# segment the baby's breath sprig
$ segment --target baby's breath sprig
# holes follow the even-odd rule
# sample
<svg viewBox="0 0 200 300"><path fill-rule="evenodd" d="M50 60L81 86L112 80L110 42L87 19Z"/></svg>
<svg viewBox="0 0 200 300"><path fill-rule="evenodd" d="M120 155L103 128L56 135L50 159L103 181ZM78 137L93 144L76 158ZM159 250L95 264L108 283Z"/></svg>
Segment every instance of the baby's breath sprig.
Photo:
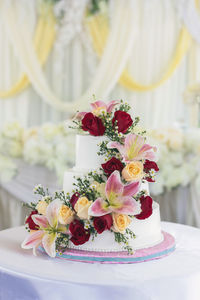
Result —
<svg viewBox="0 0 200 300"><path fill-rule="evenodd" d="M120 232L115 232L113 231L115 237L115 241L120 244L124 244L123 249L127 251L129 254L133 254L134 252L132 248L129 244L129 239L132 239L136 237L134 233L129 229L126 229L126 230L125 234L119 233Z"/></svg>
<svg viewBox="0 0 200 300"><path fill-rule="evenodd" d="M68 234L60 233L59 234L56 240L56 248L57 252L59 252L62 256L62 254L69 246L69 236Z"/></svg>
<svg viewBox="0 0 200 300"><path fill-rule="evenodd" d="M82 125L81 120L75 119L73 119L72 122L74 125L73 126L71 125L67 126L71 129L74 129L79 131L80 130L82 129Z"/></svg>
<svg viewBox="0 0 200 300"><path fill-rule="evenodd" d="M46 189L46 192L44 188L40 183L39 185L35 186L34 191L33 189L34 194L43 196L47 196L45 195L48 194L48 189Z"/></svg>
<svg viewBox="0 0 200 300"><path fill-rule="evenodd" d="M63 190L61 191L56 191L54 196L55 200L57 198L61 200L63 202L67 201L66 200L66 196L64 191Z"/></svg>
<svg viewBox="0 0 200 300"><path fill-rule="evenodd" d="M147 195L147 191L146 190L142 190L138 192L134 197L135 200L138 201L139 201L142 196L146 196Z"/></svg>
<svg viewBox="0 0 200 300"><path fill-rule="evenodd" d="M99 151L96 153L100 156L105 155L107 160L114 156L116 157L119 153L119 151L118 150L114 148L112 149L108 149L107 147L108 141L104 141L100 143L99 146Z"/></svg>
<svg viewBox="0 0 200 300"><path fill-rule="evenodd" d="M22 206L25 207L26 207L32 210L36 210L37 203L30 202L32 203L23 203Z"/></svg>
<svg viewBox="0 0 200 300"><path fill-rule="evenodd" d="M118 109L116 110L119 110L127 112L131 109L131 106L127 103L129 102L123 102L123 100L120 100L120 105Z"/></svg>
<svg viewBox="0 0 200 300"><path fill-rule="evenodd" d="M79 193L81 196L85 196L90 200L95 201L100 195L96 189L91 187L91 180L89 180L88 176L86 176L82 178L76 178L76 182L74 183L73 184L75 188L76 189L72 191L75 192Z"/></svg>
<svg viewBox="0 0 200 300"><path fill-rule="evenodd" d="M101 183L105 182L105 179L103 175L103 170L101 169L100 168L98 173L95 171L92 172L92 171L88 173L88 177L93 179L95 181L101 184Z"/></svg>

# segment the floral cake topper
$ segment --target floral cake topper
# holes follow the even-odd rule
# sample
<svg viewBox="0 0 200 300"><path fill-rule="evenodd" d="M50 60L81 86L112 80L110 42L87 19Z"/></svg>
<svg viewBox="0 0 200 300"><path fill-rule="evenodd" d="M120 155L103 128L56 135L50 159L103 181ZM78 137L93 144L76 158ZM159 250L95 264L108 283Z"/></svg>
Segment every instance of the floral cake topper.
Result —
<svg viewBox="0 0 200 300"><path fill-rule="evenodd" d="M34 191L39 197L39 202L28 204L32 211L26 220L26 227L29 234L22 244L22 247L26 249L33 249L34 255L39 246L42 246L49 256L55 257L57 252L63 252L70 248L71 243L77 246L85 243L107 230L112 232L116 242L122 244L123 249L132 254L134 250L129 245L129 239L135 238L135 234L128 228L134 218L141 220L151 217L152 211L152 199L145 190L141 190L141 183L147 181L151 182L155 181L155 174L159 169L155 161L155 157L156 148L148 144L144 136L145 132L137 133L136 126L139 121L138 117L132 118L129 112L131 107L122 101L112 101L107 104L101 100L90 104L92 110L88 112L79 112L74 116L72 128L87 134L94 136L106 136L106 140L100 143L98 155L102 155L105 161L97 170L89 172L87 175L76 178L72 194L62 192L57 192L53 195L49 195L48 189L46 190L40 185L36 187Z"/></svg>

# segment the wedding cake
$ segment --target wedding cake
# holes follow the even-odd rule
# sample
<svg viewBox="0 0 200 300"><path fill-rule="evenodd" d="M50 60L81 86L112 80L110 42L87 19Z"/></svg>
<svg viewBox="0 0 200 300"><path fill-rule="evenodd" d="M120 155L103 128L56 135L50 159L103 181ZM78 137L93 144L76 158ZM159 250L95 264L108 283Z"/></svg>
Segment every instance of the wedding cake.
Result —
<svg viewBox="0 0 200 300"><path fill-rule="evenodd" d="M35 254L38 247L52 257L57 256L74 260L72 256L81 257L85 257L89 261L114 261L122 255L132 255L139 250L152 249L158 251L159 245L163 247L166 236L161 230L159 204L153 201L149 193L148 182L154 182L156 173L159 169L155 161L156 157L156 149L146 142L145 132L139 129L138 124L139 118L133 118L129 115L130 105L121 101L112 101L107 104L102 101L91 103L91 112L78 112L74 118L71 127L77 130L76 141L76 153L75 166L64 173L63 191L57 192L52 196L40 184L35 188L35 192L40 198L37 203L31 203L32 212L26 220L26 226L30 234L22 244L23 248L28 249L32 248ZM120 260L128 259L123 256ZM126 261L131 262L131 258Z"/></svg>

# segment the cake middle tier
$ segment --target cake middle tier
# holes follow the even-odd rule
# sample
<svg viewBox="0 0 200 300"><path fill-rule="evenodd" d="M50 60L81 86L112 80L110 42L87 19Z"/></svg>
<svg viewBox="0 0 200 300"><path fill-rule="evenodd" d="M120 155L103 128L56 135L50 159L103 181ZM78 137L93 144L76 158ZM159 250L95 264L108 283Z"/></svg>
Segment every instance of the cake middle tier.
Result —
<svg viewBox="0 0 200 300"><path fill-rule="evenodd" d="M76 178L80 177L82 178L88 174L91 170L84 169L86 170L82 171L78 170L75 168L69 170L64 173L63 188L64 192L67 193L72 193L72 190L75 188L73 184L74 183L76 182ZM141 183L140 190L146 190L148 195L149 193L149 191L148 182L143 182L145 183Z"/></svg>

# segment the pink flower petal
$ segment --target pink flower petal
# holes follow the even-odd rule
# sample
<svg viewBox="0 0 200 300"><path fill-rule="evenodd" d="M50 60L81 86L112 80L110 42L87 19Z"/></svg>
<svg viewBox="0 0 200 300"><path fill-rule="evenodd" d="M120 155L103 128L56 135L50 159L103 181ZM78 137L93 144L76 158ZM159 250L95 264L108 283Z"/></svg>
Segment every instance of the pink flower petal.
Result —
<svg viewBox="0 0 200 300"><path fill-rule="evenodd" d="M74 119L82 120L87 113L88 112L79 112L75 115Z"/></svg>
<svg viewBox="0 0 200 300"><path fill-rule="evenodd" d="M42 241L43 246L47 254L51 257L55 257L56 255L56 243L57 233L52 233L50 234L46 233L43 238Z"/></svg>
<svg viewBox="0 0 200 300"><path fill-rule="evenodd" d="M139 152L139 153L149 151L147 150L152 150L152 146L151 146L148 144L144 144L141 148Z"/></svg>
<svg viewBox="0 0 200 300"><path fill-rule="evenodd" d="M116 213L126 214L130 215L134 215L136 211L137 205L137 201L131 197L130 196L126 196L121 199L123 202L123 203L122 207L117 209L113 208L113 210L112 211Z"/></svg>
<svg viewBox="0 0 200 300"><path fill-rule="evenodd" d="M121 154L122 155L126 154L125 153L125 150L124 145L121 144L117 142L110 142L107 144L107 148L110 149L116 148Z"/></svg>
<svg viewBox="0 0 200 300"><path fill-rule="evenodd" d="M140 186L140 182L139 181L137 182L132 182L131 184L125 185L124 186L123 196L132 196L136 194L139 190Z"/></svg>
<svg viewBox="0 0 200 300"><path fill-rule="evenodd" d="M125 145L126 159L128 161L132 161L133 159L137 159L138 153L143 145L144 143L144 138L138 135L134 134L130 134L126 137L125 141Z"/></svg>
<svg viewBox="0 0 200 300"><path fill-rule="evenodd" d="M52 227L56 228L58 225L58 217L61 205L62 205L62 201L61 203L60 199L56 199L50 203L47 208L46 212L46 216L48 221L51 226Z"/></svg>
<svg viewBox="0 0 200 300"><path fill-rule="evenodd" d="M30 233L25 239L21 245L22 248L25 249L29 249L34 248L40 244L44 235L44 232L40 230L35 231L34 233Z"/></svg>
<svg viewBox="0 0 200 300"><path fill-rule="evenodd" d="M34 221L35 225L36 224L41 228L46 228L49 224L47 219L46 216L36 214L31 216L33 221Z"/></svg>
<svg viewBox="0 0 200 300"><path fill-rule="evenodd" d="M119 171L115 170L109 177L106 184L105 190L107 199L108 199L109 201L111 196L113 201L116 196L119 197L123 192L123 185L120 178L120 174Z"/></svg>
<svg viewBox="0 0 200 300"><path fill-rule="evenodd" d="M116 105L120 102L117 100L112 100L114 101L110 101L107 106L107 112L110 113L111 113L115 105Z"/></svg>
<svg viewBox="0 0 200 300"><path fill-rule="evenodd" d="M88 215L93 216L102 216L107 214L111 212L111 210L108 206L108 208L106 208L106 203L104 199L103 198L99 198L97 199L96 199L94 203L90 206L88 211Z"/></svg>
<svg viewBox="0 0 200 300"><path fill-rule="evenodd" d="M97 101L93 103L90 103L91 109L92 111L98 109L100 107L105 107L106 109L107 104L106 106L105 102L101 101Z"/></svg>

